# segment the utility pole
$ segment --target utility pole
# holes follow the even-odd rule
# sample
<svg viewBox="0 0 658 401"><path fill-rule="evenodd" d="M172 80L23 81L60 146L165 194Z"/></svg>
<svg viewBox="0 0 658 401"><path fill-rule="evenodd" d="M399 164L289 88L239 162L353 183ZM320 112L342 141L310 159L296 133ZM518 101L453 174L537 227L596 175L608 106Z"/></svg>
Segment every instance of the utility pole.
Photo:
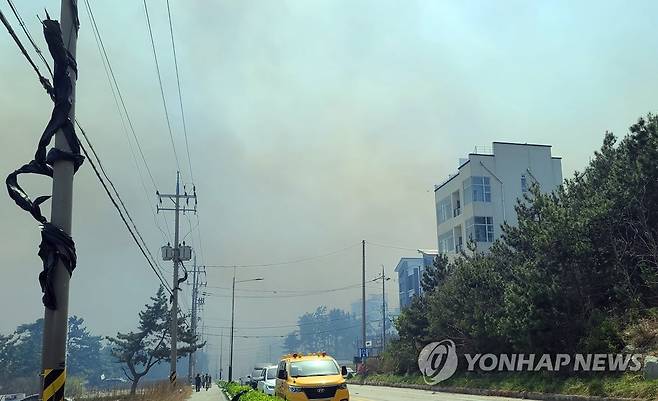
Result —
<svg viewBox="0 0 658 401"><path fill-rule="evenodd" d="M362 239L362 347L365 351L366 347L366 288L365 290L366 284L366 241ZM363 357L363 364L365 365L367 357Z"/></svg>
<svg viewBox="0 0 658 401"><path fill-rule="evenodd" d="M223 366L223 328L220 333L220 350L219 369L219 380L222 380Z"/></svg>
<svg viewBox="0 0 658 401"><path fill-rule="evenodd" d="M383 264L381 264L382 270L381 275L374 279L373 281L382 280L382 326L381 347L383 352L385 346L386 340L386 321L387 323L386 314L386 306L385 283L386 281L390 280L390 277L386 277L385 272L385 268Z"/></svg>
<svg viewBox="0 0 658 401"><path fill-rule="evenodd" d="M235 291L236 275L235 266L234 269L232 283L232 299L231 310L232 308L231 317L231 321L230 344L229 358L228 375L228 381L231 382L233 377L232 376L233 347L234 343L234 322L235 300Z"/></svg>
<svg viewBox="0 0 658 401"><path fill-rule="evenodd" d="M197 331L197 314L198 292L198 274L196 256L196 252L194 252L193 261L193 268L194 266L193 275L192 300L191 325L192 334L196 337ZM196 369L196 350L195 352L190 353L188 361L188 379L189 383L193 383L194 374Z"/></svg>
<svg viewBox="0 0 658 401"><path fill-rule="evenodd" d="M44 314L42 358L41 398L45 401L59 401L64 399L64 395L66 376L66 348L68 329L68 311L70 275L61 258L53 272L53 291L57 304L56 309L44 308ZM53 164L53 176L51 218L51 223L69 235L71 234L72 216L72 203L74 164L72 160L60 158ZM77 4L75 0L61 0L60 23L63 42L71 58L75 60L78 35ZM77 74L70 64L66 67L71 87L71 106L68 117L71 122L75 121L75 94ZM68 153L72 151L63 130L59 129L55 135L55 148Z"/></svg>
<svg viewBox="0 0 658 401"><path fill-rule="evenodd" d="M188 195L185 191L182 195L180 192L180 172L177 170L176 187L176 194L162 194L156 192L159 199L159 204L156 211L175 211L175 225L174 244L173 248L169 245L162 247L163 260L173 260L174 271L173 276L173 287L170 332L171 339L170 368L170 374L169 379L172 384L176 386L177 368L177 350L178 308L179 274L179 266L181 261L186 261L191 259L191 247L179 244L179 218L181 212L196 212L197 201L195 187L192 195ZM163 198L169 198L174 204L174 208L167 208L160 207ZM190 199L194 199L194 208L192 209L187 207ZM185 199L186 205L181 208L180 199Z"/></svg>
<svg viewBox="0 0 658 401"><path fill-rule="evenodd" d="M385 274L385 269L383 264L382 267L382 321L382 352L384 351L386 339L386 307L385 286L386 279Z"/></svg>

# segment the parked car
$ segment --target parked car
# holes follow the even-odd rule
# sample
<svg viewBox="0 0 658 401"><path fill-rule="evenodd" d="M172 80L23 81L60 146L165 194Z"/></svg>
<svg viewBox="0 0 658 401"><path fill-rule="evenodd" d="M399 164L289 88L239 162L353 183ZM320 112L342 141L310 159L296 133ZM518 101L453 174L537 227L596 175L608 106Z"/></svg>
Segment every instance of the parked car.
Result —
<svg viewBox="0 0 658 401"><path fill-rule="evenodd" d="M276 385L277 369L277 365L272 365L263 369L262 373L263 377L263 380L260 380L257 384L257 389L262 392L269 395L274 395L275 385Z"/></svg>
<svg viewBox="0 0 658 401"><path fill-rule="evenodd" d="M250 376L250 380L248 384L249 385L254 389L258 388L257 387L258 382L263 379L263 369L271 365L270 363L261 363L255 365L253 370Z"/></svg>

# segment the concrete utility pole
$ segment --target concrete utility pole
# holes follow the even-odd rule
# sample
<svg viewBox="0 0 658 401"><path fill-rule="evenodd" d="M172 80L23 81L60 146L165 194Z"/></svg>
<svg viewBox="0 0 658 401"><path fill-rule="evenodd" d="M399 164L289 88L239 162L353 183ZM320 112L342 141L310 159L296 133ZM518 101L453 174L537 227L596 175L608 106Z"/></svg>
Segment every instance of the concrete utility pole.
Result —
<svg viewBox="0 0 658 401"><path fill-rule="evenodd" d="M196 252L194 252L193 263L194 268L193 273L192 301L191 329L194 336L196 336L197 330L197 313L198 291L198 274L196 258ZM192 383L196 367L196 352L192 352L189 356L188 363L188 379L189 383Z"/></svg>
<svg viewBox="0 0 658 401"><path fill-rule="evenodd" d="M386 306L385 287L385 283L387 279L385 275L385 269L383 264L382 266L382 322L382 352L384 351L386 340Z"/></svg>
<svg viewBox="0 0 658 401"><path fill-rule="evenodd" d="M220 351L219 362L219 380L222 380L223 366L223 328L220 333Z"/></svg>
<svg viewBox="0 0 658 401"><path fill-rule="evenodd" d="M157 205L157 211L175 211L175 227L174 244L173 248L168 245L163 248L163 260L173 260L174 269L173 278L173 287L171 317L170 328L171 343L170 366L170 382L174 385L176 384L177 370L177 350L178 310L179 272L179 265L181 261L191 260L191 248L179 245L179 221L180 213L191 212L196 213L196 191L191 195L180 193L180 172L177 172L176 187L176 194L164 194L156 193L159 198L160 205L163 198L169 198L174 204L174 208L164 208ZM194 199L194 208L191 209L187 207L190 199ZM186 206L181 207L180 202L181 198L186 200Z"/></svg>
<svg viewBox="0 0 658 401"><path fill-rule="evenodd" d="M386 321L387 323L386 314L386 307L385 284L386 281L390 280L390 277L386 277L385 272L385 268L383 264L381 264L382 270L381 275L374 279L373 281L382 280L382 337L381 335L382 353L385 347L386 339Z"/></svg>
<svg viewBox="0 0 658 401"><path fill-rule="evenodd" d="M54 311L45 307L44 316L42 358L41 399L48 401L59 401L64 399L64 395L66 376L66 348L68 329L68 312L70 276L61 259L54 269L53 292L57 302L57 307ZM72 201L74 166L73 160L56 160L53 166L53 175L51 220L52 224L70 235L72 222ZM77 17L77 6L75 0L61 0L61 7L60 24L63 42L72 58L75 59L78 34ZM70 78L72 106L69 113L70 120L75 122L75 94L77 74L70 64L67 71ZM55 140L55 147L66 152L71 151L63 130L56 131Z"/></svg>
<svg viewBox="0 0 658 401"><path fill-rule="evenodd" d="M366 253L365 244L366 246L366 241L362 239L362 348L366 350ZM363 363L365 364L366 357L363 357Z"/></svg>
<svg viewBox="0 0 658 401"><path fill-rule="evenodd" d="M236 273L234 268L232 283L232 287L231 320L230 345L229 356L228 377L228 381L231 382L233 377L232 376L233 347L234 343L234 322L235 300L235 293Z"/></svg>

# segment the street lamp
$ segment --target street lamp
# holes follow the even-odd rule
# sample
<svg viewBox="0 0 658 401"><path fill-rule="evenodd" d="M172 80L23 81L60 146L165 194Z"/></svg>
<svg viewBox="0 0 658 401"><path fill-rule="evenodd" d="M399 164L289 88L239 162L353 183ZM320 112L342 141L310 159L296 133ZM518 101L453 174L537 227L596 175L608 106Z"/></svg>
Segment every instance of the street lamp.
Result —
<svg viewBox="0 0 658 401"><path fill-rule="evenodd" d="M228 381L231 382L233 377L232 375L233 371L232 367L233 357L234 333L234 323L235 301L235 287L236 283L241 283L255 281L261 281L265 279L261 278L258 278L243 280L236 281L235 272L235 268L234 271L232 289L232 307L231 322L230 345L230 351L228 371Z"/></svg>

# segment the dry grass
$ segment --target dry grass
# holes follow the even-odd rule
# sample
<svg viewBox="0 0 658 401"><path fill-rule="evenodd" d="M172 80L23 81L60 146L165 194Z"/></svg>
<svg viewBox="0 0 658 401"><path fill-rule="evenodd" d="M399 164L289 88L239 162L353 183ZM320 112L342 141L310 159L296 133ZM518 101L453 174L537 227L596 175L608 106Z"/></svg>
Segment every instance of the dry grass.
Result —
<svg viewBox="0 0 658 401"><path fill-rule="evenodd" d="M192 391L191 387L184 384L179 384L175 391L168 382L160 382L162 383L151 384L139 389L137 394L132 396L128 394L126 390L116 390L108 392L93 394L78 398L87 401L184 401L189 397Z"/></svg>

